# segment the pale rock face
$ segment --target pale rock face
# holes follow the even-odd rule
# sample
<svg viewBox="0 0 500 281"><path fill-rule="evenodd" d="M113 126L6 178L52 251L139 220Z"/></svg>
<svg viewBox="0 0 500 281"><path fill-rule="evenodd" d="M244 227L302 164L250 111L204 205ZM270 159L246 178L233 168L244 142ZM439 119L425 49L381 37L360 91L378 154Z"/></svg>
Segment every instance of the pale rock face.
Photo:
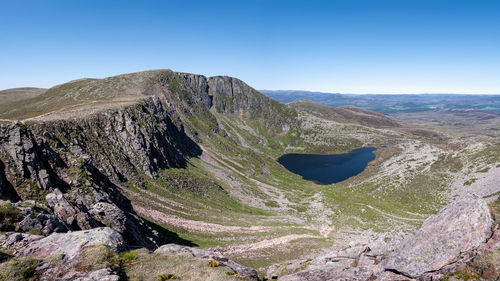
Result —
<svg viewBox="0 0 500 281"><path fill-rule="evenodd" d="M106 227L88 230L62 233L54 233L46 237L21 233L16 233L12 232L0 237L0 247L14 250L13 255L17 257L26 257L43 260L42 264L36 269L40 272L39 280L53 280L56 275L58 280L70 280L89 281L98 280L117 281L121 278L108 267L93 271L80 270L77 266L85 247L105 245L111 250L117 252L128 249L121 235L116 230ZM57 256L63 257L59 263L52 263L48 260Z"/></svg>
<svg viewBox="0 0 500 281"><path fill-rule="evenodd" d="M448 266L464 261L474 255L490 237L493 223L487 204L484 200L477 198L464 198L456 201L445 207L438 213L429 217L413 237L410 237L401 244L389 257L385 266L385 270L391 270L410 277L418 277L426 273L440 270Z"/></svg>
<svg viewBox="0 0 500 281"><path fill-rule="evenodd" d="M120 277L112 272L109 268L104 268L99 270L98 270L91 272L90 272L85 276L74 279L76 281L119 281Z"/></svg>
<svg viewBox="0 0 500 281"><path fill-rule="evenodd" d="M315 280L319 281L328 280L382 280L386 281L401 280L438 280L444 277L457 266L466 262L472 257L483 251L496 247L497 243L495 234L492 238L493 223L488 206L482 198L469 197L458 200L443 208L440 212L427 218L419 230L412 236L408 237L393 248L386 248L385 252L379 249L375 252L366 250L350 256L348 260L340 260L334 263L317 264L313 267L297 273L281 277L279 281ZM374 264L373 258L384 261ZM345 252L338 255L345 257ZM356 259L356 263L351 262Z"/></svg>
<svg viewBox="0 0 500 281"><path fill-rule="evenodd" d="M66 233L54 233L41 239L33 240L17 251L16 256L26 256L34 258L42 259L55 254L64 254L66 259L70 260L75 257L83 247L98 244L105 244L115 251L122 251L126 249L126 245L121 235L116 231L107 227L95 228L90 230L78 231Z"/></svg>
<svg viewBox="0 0 500 281"><path fill-rule="evenodd" d="M353 267L344 269L337 268L333 270L325 269L320 269L308 271L304 271L294 274L282 277L278 280L282 281L310 281L327 280L350 281L364 281L373 280L369 278L374 278L374 273L371 271L364 268Z"/></svg>

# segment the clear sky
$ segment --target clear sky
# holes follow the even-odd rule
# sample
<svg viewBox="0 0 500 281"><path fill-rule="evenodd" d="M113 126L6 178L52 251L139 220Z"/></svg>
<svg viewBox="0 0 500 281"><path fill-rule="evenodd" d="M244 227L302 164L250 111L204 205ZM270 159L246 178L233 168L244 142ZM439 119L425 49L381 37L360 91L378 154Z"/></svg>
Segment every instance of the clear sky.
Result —
<svg viewBox="0 0 500 281"><path fill-rule="evenodd" d="M207 75L228 75L240 78L257 89L291 89L351 93L489 93L500 94L500 1L463 0L410 0L278 1L274 0L256 1L138 1L0 0L0 89L24 86L48 87L74 79L85 77L104 77L123 73L162 68Z"/></svg>

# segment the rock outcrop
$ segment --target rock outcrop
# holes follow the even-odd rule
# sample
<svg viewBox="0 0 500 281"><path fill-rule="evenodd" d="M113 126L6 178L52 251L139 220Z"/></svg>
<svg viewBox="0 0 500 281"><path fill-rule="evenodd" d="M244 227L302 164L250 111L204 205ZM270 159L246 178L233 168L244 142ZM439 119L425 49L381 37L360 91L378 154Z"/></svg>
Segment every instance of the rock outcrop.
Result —
<svg viewBox="0 0 500 281"><path fill-rule="evenodd" d="M226 258L219 253L210 250L194 248L180 245L172 244L168 244L160 247L153 252L159 254L191 253L195 257L207 259L212 259L217 261L233 270L235 273L255 280L259 278L256 270L240 265L233 261Z"/></svg>
<svg viewBox="0 0 500 281"><path fill-rule="evenodd" d="M110 228L105 227L103 228L95 228L90 230L70 232L68 233L55 233L39 239L34 239L34 237L24 237L24 239L32 240L14 253L17 256L28 257L42 259L51 255L60 254L64 255L64 259L71 260L76 257L83 247L100 244L103 244L118 252L123 251L127 249L126 243L120 234L116 231ZM8 233L5 238L7 242L14 239L20 234L11 234L15 236L12 239Z"/></svg>
<svg viewBox="0 0 500 281"><path fill-rule="evenodd" d="M24 218L18 225L20 231L27 232L40 231L42 234L47 235L54 232L66 232L70 230L67 225L57 217L53 215L43 214L39 214L35 216L34 214L27 214Z"/></svg>
<svg viewBox="0 0 500 281"><path fill-rule="evenodd" d="M97 227L109 226L123 235L128 244L154 249L167 240L136 215L129 200L122 195L121 189L131 186L141 188L146 186L144 178L155 179L162 169L185 167L191 157L199 156L202 152L197 142L214 134L226 135L223 127L218 124L214 112L260 121L273 134L285 134L294 124L295 110L271 100L237 79L228 77L208 77L165 70L123 75L102 80L90 79L69 83L52 88L32 101L15 105L13 110L1 113L3 117L14 121L0 124L0 198L14 202L34 200L42 217L26 214L16 222L17 229L10 223L5 230L38 231L46 235L67 230L85 230ZM15 122L16 118L24 118L24 113L40 114L28 120ZM66 111L57 108L56 104L71 105L71 109ZM102 103L106 104L100 109L93 110L95 102ZM123 99L127 102L118 100L114 106L114 99ZM73 105L76 99L83 102Z"/></svg>
<svg viewBox="0 0 500 281"><path fill-rule="evenodd" d="M121 235L116 231L110 228L95 228L90 230L80 231L65 233L55 233L46 237L35 235L16 233L8 233L4 236L0 236L0 243L1 247L10 251L18 264L22 262L38 265L32 269L33 273L40 280L111 280L115 281L119 280L118 273L108 267L104 262L112 252L118 252L127 249L127 245Z"/></svg>
<svg viewBox="0 0 500 281"><path fill-rule="evenodd" d="M3 263L0 263L0 279L22 280L28 277L36 276L37 280L100 280L107 280L111 281L126 280L130 276L147 276L146 280L157 280L157 275L161 275L165 271L173 271L180 275L183 280L202 280L206 277L210 280L233 280L234 276L248 280L257 280L258 276L256 271L236 263L215 252L172 244L164 245L152 253L145 249L138 249L122 254L128 249L125 241L119 232L107 227L88 230L63 233L54 233L46 237L38 235L10 232L0 237L0 247L9 253L0 255ZM171 264L171 260L180 259L196 263L199 268L193 268L188 265L176 266ZM160 271L154 274L146 270L148 267ZM215 273L210 267L218 267ZM21 267L28 266L29 272ZM190 271L197 271L195 275ZM10 257L9 261L3 261ZM142 267L142 262L146 269ZM190 258L185 256L189 254Z"/></svg>
<svg viewBox="0 0 500 281"><path fill-rule="evenodd" d="M484 200L477 198L467 198L458 200L442 209L439 213L428 218L414 236L410 237L399 246L387 259L385 269L399 273L409 277L416 278L421 277L428 273L435 273L466 261L478 253L491 235L492 227L493 222L487 205Z"/></svg>
<svg viewBox="0 0 500 281"><path fill-rule="evenodd" d="M493 250L493 245L497 245L496 235L492 235L493 223L488 206L484 200L476 197L469 197L457 200L446 206L436 214L431 216L426 219L419 230L413 235L408 237L393 248L388 246L386 252L372 251L369 246L363 249L358 247L358 254L353 254L348 252L356 249L346 250L337 254L337 258L325 258L323 264L313 263L310 268L300 272L282 277L278 280L293 281L302 280L439 280L449 275L457 268L464 265L486 250Z"/></svg>

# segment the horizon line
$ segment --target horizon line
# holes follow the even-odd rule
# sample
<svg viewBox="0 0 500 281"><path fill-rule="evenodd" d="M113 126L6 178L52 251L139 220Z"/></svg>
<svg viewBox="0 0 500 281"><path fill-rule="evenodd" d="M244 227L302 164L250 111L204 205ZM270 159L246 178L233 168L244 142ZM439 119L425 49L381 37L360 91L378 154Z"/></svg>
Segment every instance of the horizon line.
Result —
<svg viewBox="0 0 500 281"><path fill-rule="evenodd" d="M276 90L262 89L258 89L259 93L264 91L269 92L303 92L319 94L330 94L334 95L338 94L343 95L476 95L474 96L481 95L496 96L500 96L500 93L457 93L449 92L451 93L439 92L431 92L409 93L359 93L337 92L314 91L310 90Z"/></svg>

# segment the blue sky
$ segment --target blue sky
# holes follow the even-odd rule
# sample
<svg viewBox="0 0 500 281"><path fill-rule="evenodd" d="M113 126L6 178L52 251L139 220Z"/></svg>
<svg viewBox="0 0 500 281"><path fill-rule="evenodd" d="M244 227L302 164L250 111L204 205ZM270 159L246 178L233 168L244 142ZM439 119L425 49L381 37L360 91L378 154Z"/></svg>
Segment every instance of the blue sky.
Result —
<svg viewBox="0 0 500 281"><path fill-rule="evenodd" d="M139 1L50 1L0 0L0 89L24 86L48 87L74 79L85 77L104 77L123 73L162 68L207 75L228 75L240 78L257 89L291 89L351 93L500 93L500 1L423 0L375 1L348 0L342 1Z"/></svg>

